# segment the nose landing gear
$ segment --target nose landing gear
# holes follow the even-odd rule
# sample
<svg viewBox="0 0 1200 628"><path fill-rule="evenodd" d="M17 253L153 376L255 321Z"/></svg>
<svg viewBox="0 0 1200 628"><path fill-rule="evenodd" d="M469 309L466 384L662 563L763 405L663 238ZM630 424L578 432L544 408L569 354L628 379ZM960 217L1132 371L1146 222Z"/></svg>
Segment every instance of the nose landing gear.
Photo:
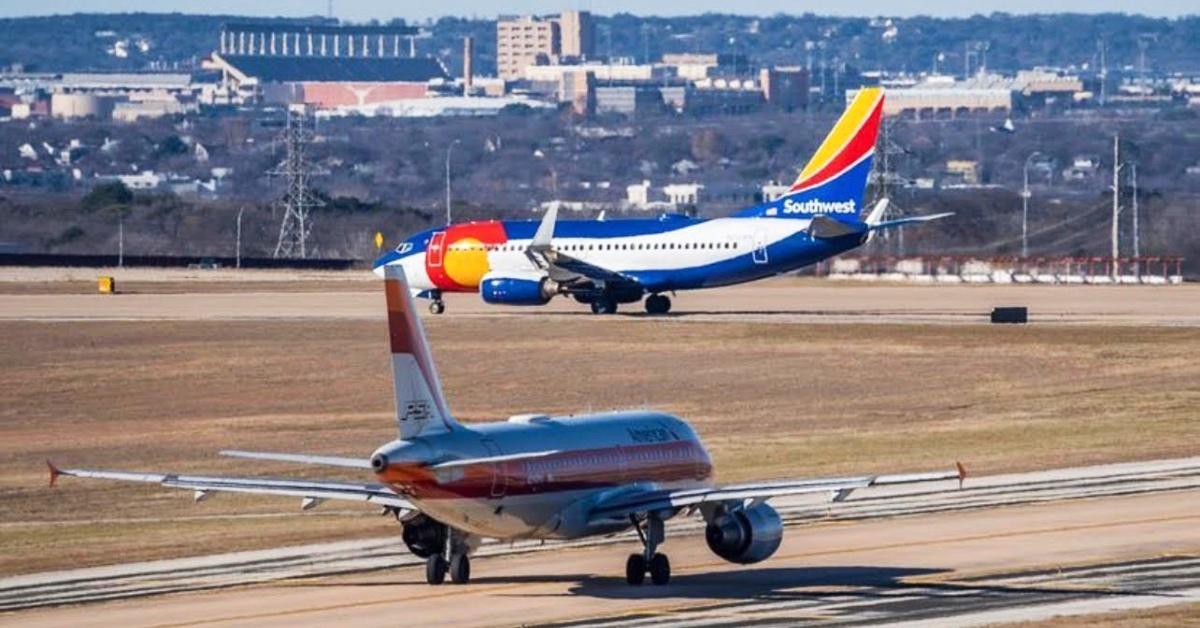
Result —
<svg viewBox="0 0 1200 628"><path fill-rule="evenodd" d="M432 291L430 295L431 301L429 305L429 310L431 314L438 315L442 314L445 310L445 304L440 291Z"/></svg>

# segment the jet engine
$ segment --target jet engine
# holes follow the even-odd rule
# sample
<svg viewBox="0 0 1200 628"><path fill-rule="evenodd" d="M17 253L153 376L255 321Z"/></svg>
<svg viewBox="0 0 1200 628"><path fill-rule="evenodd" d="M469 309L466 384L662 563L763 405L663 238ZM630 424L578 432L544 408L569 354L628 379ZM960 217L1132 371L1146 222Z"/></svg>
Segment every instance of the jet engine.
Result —
<svg viewBox="0 0 1200 628"><path fill-rule="evenodd" d="M726 511L715 516L706 528L705 536L708 547L718 556L728 561L743 564L757 563L768 558L776 552L782 541L783 527L781 517L773 508L764 503L752 507Z"/></svg>
<svg viewBox="0 0 1200 628"><path fill-rule="evenodd" d="M443 524L421 514L403 523L402 539L410 551L416 556L423 559L441 551L446 547L447 533L447 527Z"/></svg>
<svg viewBox="0 0 1200 628"><path fill-rule="evenodd" d="M518 273L505 274L489 273L482 277L479 288L481 298L486 302L492 304L517 305L543 305L559 292L559 285L548 277L540 273Z"/></svg>

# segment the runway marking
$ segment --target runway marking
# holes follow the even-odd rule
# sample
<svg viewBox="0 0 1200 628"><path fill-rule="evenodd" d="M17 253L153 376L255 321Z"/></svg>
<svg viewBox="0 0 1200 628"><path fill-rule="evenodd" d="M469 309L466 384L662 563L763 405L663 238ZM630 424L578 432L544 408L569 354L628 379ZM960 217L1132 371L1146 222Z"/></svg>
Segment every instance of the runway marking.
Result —
<svg viewBox="0 0 1200 628"><path fill-rule="evenodd" d="M258 619L276 618L354 608L361 608L391 604L402 604L406 601L402 599L388 599L363 602L325 605L316 607L261 613L239 615L194 621L160 624L153 624L151 628L180 628ZM429 599L458 596L469 593L501 591L526 586L526 582L503 584L482 587L474 586L469 590L464 587L462 591L446 591L441 593L435 592L423 595L421 599ZM450 589L456 585L442 585ZM348 584L344 586L351 587L355 585ZM429 586L429 590L436 590Z"/></svg>
<svg viewBox="0 0 1200 628"><path fill-rule="evenodd" d="M832 550L779 554L774 559L799 559L807 557L841 555L883 550L922 547L988 540L1152 524L1200 520L1200 514L1179 516L1132 519L1102 523L1061 526L998 533L969 535L922 541L868 545ZM155 625L154 628L181 628L260 619L290 617L354 608L362 608L405 603L404 599L385 599L285 610ZM560 620L556 623L573 623L629 617L640 614L668 615L683 612L703 612L707 607L698 607L692 603L665 608L660 606L631 609L615 615L601 615ZM453 590L438 591L433 587L427 587L430 592L423 595L421 599L458 597L469 595L494 593L524 587L529 583L519 582L506 584L460 587L442 585ZM690 573L710 570L714 567L729 567L725 561L713 561L685 566L675 572ZM968 589L973 588L969 582L961 582L961 578L953 580L948 576L944 583L958 582ZM1080 594L1099 591L1081 589ZM1013 590L1022 588L1014 585L1005 585ZM758 596L748 601L763 601ZM1029 591L1039 587L1028 586ZM281 586L266 584L258 586ZM1026 574L1032 570L1022 570Z"/></svg>

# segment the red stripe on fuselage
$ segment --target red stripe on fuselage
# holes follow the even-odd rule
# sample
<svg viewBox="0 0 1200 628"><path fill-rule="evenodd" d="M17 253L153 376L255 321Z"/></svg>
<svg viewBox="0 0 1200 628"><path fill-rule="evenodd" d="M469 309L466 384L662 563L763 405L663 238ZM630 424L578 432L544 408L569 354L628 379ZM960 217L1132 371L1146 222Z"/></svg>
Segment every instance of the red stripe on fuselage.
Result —
<svg viewBox="0 0 1200 628"><path fill-rule="evenodd" d="M687 480L704 481L712 477L712 463L704 449L697 441L684 440L660 443L579 450L523 460L477 464L437 473L426 467L414 464L392 464L378 476L381 481L398 492L419 499L448 499L496 497L500 493L510 496L540 494L585 489L603 488L638 482L664 483Z"/></svg>

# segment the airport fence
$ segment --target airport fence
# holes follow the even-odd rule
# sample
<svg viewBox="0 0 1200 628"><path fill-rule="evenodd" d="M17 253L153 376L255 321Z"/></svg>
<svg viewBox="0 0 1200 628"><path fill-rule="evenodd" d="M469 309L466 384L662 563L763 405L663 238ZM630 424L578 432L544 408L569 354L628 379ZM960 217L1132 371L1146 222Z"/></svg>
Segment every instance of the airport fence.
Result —
<svg viewBox="0 0 1200 628"><path fill-rule="evenodd" d="M881 257L842 257L820 263L816 269L816 275L834 280L888 281L921 283L974 284L1088 284L1175 285L1183 283L1182 266L1184 258L1176 256L1152 256L1113 258L1107 257L1005 257L935 256Z"/></svg>
<svg viewBox="0 0 1200 628"><path fill-rule="evenodd" d="M238 268L238 261L236 257L125 255L122 260L116 255L84 255L7 253L0 255L0 266L53 267L110 268L119 266L128 267L189 268ZM284 259L253 257L241 257L239 267L250 269L343 270L367 266L364 261L352 259Z"/></svg>

